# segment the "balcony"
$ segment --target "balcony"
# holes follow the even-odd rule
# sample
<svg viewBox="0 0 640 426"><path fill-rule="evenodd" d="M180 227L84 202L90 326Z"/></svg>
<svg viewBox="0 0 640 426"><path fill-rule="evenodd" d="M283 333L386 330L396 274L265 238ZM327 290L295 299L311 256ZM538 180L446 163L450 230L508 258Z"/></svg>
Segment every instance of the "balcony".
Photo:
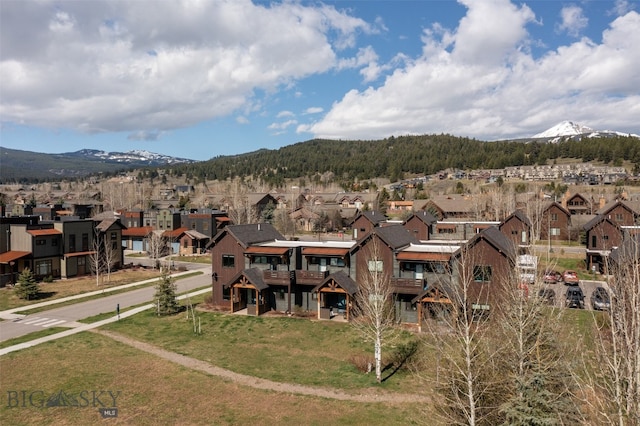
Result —
<svg viewBox="0 0 640 426"><path fill-rule="evenodd" d="M316 285L320 284L330 273L327 271L317 271L299 270L295 270L296 284Z"/></svg>
<svg viewBox="0 0 640 426"><path fill-rule="evenodd" d="M283 271L263 270L263 278L266 284L273 285L287 285L291 284L293 276L293 271Z"/></svg>
<svg viewBox="0 0 640 426"><path fill-rule="evenodd" d="M422 290L426 285L426 279L406 278L399 278L393 277L391 279L391 283L394 287L401 288L413 288Z"/></svg>

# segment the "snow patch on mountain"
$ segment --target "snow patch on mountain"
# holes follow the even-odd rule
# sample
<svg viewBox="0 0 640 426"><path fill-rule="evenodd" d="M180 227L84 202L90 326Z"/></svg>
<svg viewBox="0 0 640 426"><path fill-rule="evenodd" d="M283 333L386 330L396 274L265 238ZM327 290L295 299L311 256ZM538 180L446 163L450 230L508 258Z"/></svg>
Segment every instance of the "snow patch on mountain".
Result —
<svg viewBox="0 0 640 426"><path fill-rule="evenodd" d="M592 128L570 121L563 121L541 133L534 135L533 138L548 138L560 136L572 136L590 133L595 132Z"/></svg>
<svg viewBox="0 0 640 426"><path fill-rule="evenodd" d="M593 138L612 137L616 136L633 137L640 138L638 135L624 132L609 130L596 130L584 125L570 121L563 121L543 132L533 135L532 138L539 139L545 139L550 143L557 143L563 140L570 139L580 140L582 137Z"/></svg>

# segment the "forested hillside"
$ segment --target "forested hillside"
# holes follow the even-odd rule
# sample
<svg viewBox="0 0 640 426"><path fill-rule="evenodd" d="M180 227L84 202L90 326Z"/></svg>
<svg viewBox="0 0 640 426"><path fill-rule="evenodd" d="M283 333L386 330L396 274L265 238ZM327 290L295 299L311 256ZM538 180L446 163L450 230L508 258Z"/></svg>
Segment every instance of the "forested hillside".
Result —
<svg viewBox="0 0 640 426"><path fill-rule="evenodd" d="M447 135L398 136L376 141L347 141L315 140L299 143L274 150L263 150L236 156L221 156L208 161L172 167L170 173L203 179L224 179L237 176L251 176L275 187L282 185L287 178L305 177L312 181L319 180L322 173L331 172L337 180L369 179L377 177L385 177L395 182L407 174L431 174L447 168L463 169L498 168L521 165L544 164L550 159L575 158L584 161L598 161L619 166L624 160L632 162L640 170L640 139L629 137L595 138L580 140L569 140L557 143L507 141L497 142L487 142Z"/></svg>

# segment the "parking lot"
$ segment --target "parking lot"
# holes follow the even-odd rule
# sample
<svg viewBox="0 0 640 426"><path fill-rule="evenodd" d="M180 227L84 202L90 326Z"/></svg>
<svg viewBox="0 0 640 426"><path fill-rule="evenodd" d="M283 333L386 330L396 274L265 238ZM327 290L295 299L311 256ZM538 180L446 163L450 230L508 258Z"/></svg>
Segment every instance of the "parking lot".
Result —
<svg viewBox="0 0 640 426"><path fill-rule="evenodd" d="M551 289L555 294L555 302L554 306L564 306L565 300L565 296L567 289L571 287L566 285L562 282L556 282L558 283L550 284L536 285L531 287L530 292L533 290L533 295L537 295L540 289ZM608 290L607 284L605 281L585 280L580 280L579 285L584 295L584 306L586 310L592 310L591 302L590 298L592 293L596 287L603 287Z"/></svg>

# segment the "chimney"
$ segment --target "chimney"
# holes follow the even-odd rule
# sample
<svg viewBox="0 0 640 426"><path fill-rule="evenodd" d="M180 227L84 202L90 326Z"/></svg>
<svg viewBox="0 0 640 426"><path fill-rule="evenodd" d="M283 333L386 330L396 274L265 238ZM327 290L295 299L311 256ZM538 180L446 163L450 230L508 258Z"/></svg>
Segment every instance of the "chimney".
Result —
<svg viewBox="0 0 640 426"><path fill-rule="evenodd" d="M606 204L606 200L603 195L601 195L599 201L599 209L602 209Z"/></svg>

